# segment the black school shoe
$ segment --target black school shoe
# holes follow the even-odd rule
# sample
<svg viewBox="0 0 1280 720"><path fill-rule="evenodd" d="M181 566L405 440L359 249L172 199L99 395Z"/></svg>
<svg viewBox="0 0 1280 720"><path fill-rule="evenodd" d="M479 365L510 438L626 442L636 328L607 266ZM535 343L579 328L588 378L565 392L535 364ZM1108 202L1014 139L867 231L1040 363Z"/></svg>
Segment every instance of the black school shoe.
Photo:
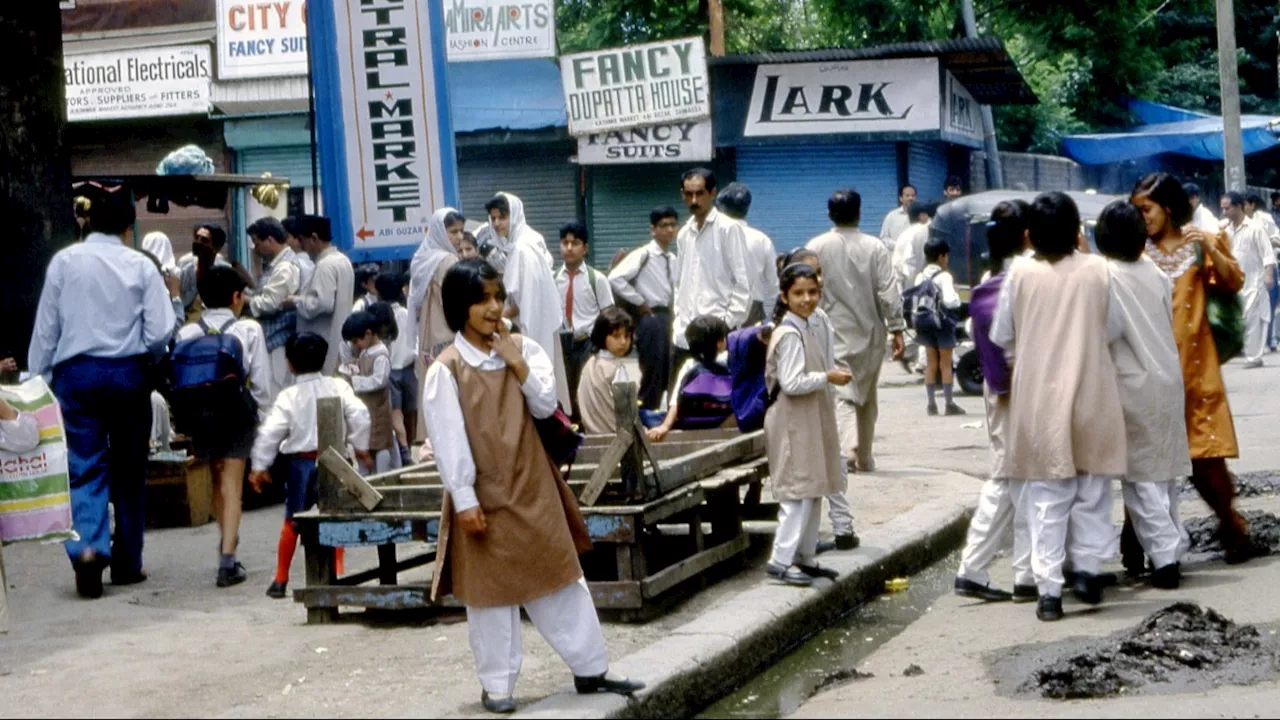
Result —
<svg viewBox="0 0 1280 720"><path fill-rule="evenodd" d="M608 672L599 676L590 677L574 676L575 691L579 694L592 694L604 692L625 695L630 695L646 687L645 683L620 676L611 679Z"/></svg>
<svg viewBox="0 0 1280 720"><path fill-rule="evenodd" d="M842 551L850 551L856 549L860 546L860 539L856 534L852 532L846 535L835 535L835 549Z"/></svg>
<svg viewBox="0 0 1280 720"><path fill-rule="evenodd" d="M821 567L815 563L811 565L798 563L794 566L805 574L813 578L826 578L832 580L839 578L839 573L833 569Z"/></svg>
<svg viewBox="0 0 1280 720"><path fill-rule="evenodd" d="M513 696L509 696L498 698L491 697L486 691L482 691L482 705L486 711L496 714L509 714L515 712L517 706Z"/></svg>
<svg viewBox="0 0 1280 720"><path fill-rule="evenodd" d="M85 599L97 599L102 597L104 591L102 575L107 563L93 550L86 548L73 563L76 580L76 589L78 594Z"/></svg>
<svg viewBox="0 0 1280 720"><path fill-rule="evenodd" d="M238 560L231 568L219 568L216 583L217 587L222 588L227 588L244 582L247 578L247 572L245 568Z"/></svg>
<svg viewBox="0 0 1280 720"><path fill-rule="evenodd" d="M1043 596L1039 598L1036 613L1036 617L1040 620L1046 622L1052 622L1060 620L1064 617L1061 598L1052 596Z"/></svg>
<svg viewBox="0 0 1280 720"><path fill-rule="evenodd" d="M275 599L285 599L287 596L287 583L273 581L266 591L266 595L270 598Z"/></svg>
<svg viewBox="0 0 1280 720"><path fill-rule="evenodd" d="M820 540L817 544L815 550L815 555L818 555L833 551L838 549L838 542L832 541Z"/></svg>
<svg viewBox="0 0 1280 720"><path fill-rule="evenodd" d="M1012 600L1012 594L1002 589L980 584L962 577L956 577L954 583L954 590L955 594L962 597L978 599L988 602L1000 602Z"/></svg>
<svg viewBox="0 0 1280 720"><path fill-rule="evenodd" d="M1012 602L1016 604L1028 603L1037 601L1039 598L1038 586L1034 585L1023 585L1015 584L1012 595Z"/></svg>
<svg viewBox="0 0 1280 720"><path fill-rule="evenodd" d="M1102 603L1102 590L1104 586L1101 577L1085 572L1076 572L1072 584L1072 591L1077 600L1085 604L1096 605Z"/></svg>
<svg viewBox="0 0 1280 720"><path fill-rule="evenodd" d="M1169 590L1178 589L1180 585L1180 568L1179 563L1175 562L1154 570L1151 574L1149 581L1152 587L1159 589Z"/></svg>
<svg viewBox="0 0 1280 720"><path fill-rule="evenodd" d="M781 581L785 584L800 587L807 587L811 585L813 578L803 572L797 567L786 567L769 561L765 570L767 575Z"/></svg>

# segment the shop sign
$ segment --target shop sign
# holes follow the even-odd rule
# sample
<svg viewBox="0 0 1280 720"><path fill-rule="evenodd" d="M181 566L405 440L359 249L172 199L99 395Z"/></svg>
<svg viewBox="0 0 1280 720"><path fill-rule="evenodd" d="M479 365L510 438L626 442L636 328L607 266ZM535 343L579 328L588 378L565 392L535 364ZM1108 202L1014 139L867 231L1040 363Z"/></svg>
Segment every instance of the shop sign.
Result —
<svg viewBox="0 0 1280 720"><path fill-rule="evenodd" d="M938 62L936 58L892 60L777 64L758 66L744 133L746 137L852 133L905 132L940 129L940 90Z"/></svg>
<svg viewBox="0 0 1280 720"><path fill-rule="evenodd" d="M695 37L574 54L562 57L560 62L568 116L569 133L576 136L647 125L704 119L710 117L710 100L705 48L702 38Z"/></svg>
<svg viewBox="0 0 1280 720"><path fill-rule="evenodd" d="M712 159L712 124L709 119L607 131L578 138L578 163L584 165L632 164L649 163L708 161Z"/></svg>
<svg viewBox="0 0 1280 720"><path fill-rule="evenodd" d="M501 59L555 57L556 51L554 0L444 0L445 24L448 35L448 61L455 62Z"/></svg>
<svg viewBox="0 0 1280 720"><path fill-rule="evenodd" d="M64 56L63 61L68 121L79 121L183 115L207 115L211 107L210 77L211 53L208 44L192 45Z"/></svg>
<svg viewBox="0 0 1280 720"><path fill-rule="evenodd" d="M353 256L374 257L359 252L419 244L432 212L456 199L456 172L448 107L443 27L440 4L408 0L335 0L312 8L310 31L317 48L326 47L326 57L317 56L316 100L325 204L331 211L336 243L341 247L351 247Z"/></svg>
<svg viewBox="0 0 1280 720"><path fill-rule="evenodd" d="M218 79L222 80L306 75L308 71L308 56L305 0L217 0Z"/></svg>
<svg viewBox="0 0 1280 720"><path fill-rule="evenodd" d="M977 148L982 146L983 139L979 105L962 83L955 78L950 71L945 71L943 79L944 84L943 91L942 126L944 139Z"/></svg>

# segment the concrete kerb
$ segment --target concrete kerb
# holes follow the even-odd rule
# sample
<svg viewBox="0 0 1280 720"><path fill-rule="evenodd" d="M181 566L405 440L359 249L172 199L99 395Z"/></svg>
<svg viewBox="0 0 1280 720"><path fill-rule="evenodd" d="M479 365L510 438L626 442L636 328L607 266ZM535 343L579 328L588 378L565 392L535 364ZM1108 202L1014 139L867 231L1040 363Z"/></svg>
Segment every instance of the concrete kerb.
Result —
<svg viewBox="0 0 1280 720"><path fill-rule="evenodd" d="M934 500L915 507L881 526L869 528L862 536L863 544L856 552L823 555L823 564L841 573L837 582L822 581L809 591L766 582L714 604L693 621L675 629L660 640L613 662L613 670L645 681L649 687L631 699L613 695L579 696L566 691L529 706L517 717L596 718L651 718L692 716L717 699L733 691L743 679L751 677L862 602L882 591L886 580L919 571L962 545L978 494L971 491L964 501Z"/></svg>

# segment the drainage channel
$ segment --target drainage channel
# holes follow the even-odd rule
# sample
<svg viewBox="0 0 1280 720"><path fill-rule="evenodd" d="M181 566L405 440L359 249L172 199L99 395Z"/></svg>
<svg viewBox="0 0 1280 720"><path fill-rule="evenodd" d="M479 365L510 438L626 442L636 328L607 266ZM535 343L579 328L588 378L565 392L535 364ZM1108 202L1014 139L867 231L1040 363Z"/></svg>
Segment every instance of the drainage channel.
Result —
<svg viewBox="0 0 1280 720"><path fill-rule="evenodd" d="M699 714L698 718L777 718L792 714L808 699L821 690L853 676L853 670L875 651L929 611L936 600L952 590L955 569L960 559L958 550L910 578L906 591L883 594L857 607L736 690Z"/></svg>

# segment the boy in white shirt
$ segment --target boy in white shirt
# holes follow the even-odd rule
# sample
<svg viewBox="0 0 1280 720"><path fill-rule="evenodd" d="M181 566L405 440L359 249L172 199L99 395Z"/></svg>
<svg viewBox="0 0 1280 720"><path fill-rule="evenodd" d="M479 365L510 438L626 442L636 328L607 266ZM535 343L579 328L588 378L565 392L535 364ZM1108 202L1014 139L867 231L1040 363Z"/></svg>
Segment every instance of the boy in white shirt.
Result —
<svg viewBox="0 0 1280 720"><path fill-rule="evenodd" d="M397 276L384 274L378 277L375 284L381 301L391 306L398 332L390 348L391 367L390 384L393 429L399 448L401 466L412 465L410 449L417 435L418 405L419 388L414 368L417 328L410 320L410 315L405 303L408 275Z"/></svg>
<svg viewBox="0 0 1280 720"><path fill-rule="evenodd" d="M912 292L912 321L915 327L917 343L926 350L926 370L925 377L928 400L927 413L931 416L937 416L936 391L939 386L944 390L945 414L949 416L967 414L953 400L952 352L956 345L956 322L952 313L960 308L962 302L955 289L953 277L948 271L949 246L946 241L938 238L930 238L924 245L925 268L914 278Z"/></svg>
<svg viewBox="0 0 1280 720"><path fill-rule="evenodd" d="M236 559L246 461L250 455L258 422L264 415L269 404L272 384L270 362L262 329L255 320L239 317L246 303L244 278L230 266L214 266L205 272L198 282L199 296L204 308L200 321L182 326L176 337L175 357L182 354L182 343L207 335L227 334L240 340L243 375L247 381L249 398L243 407L230 402L221 415L195 427L178 427L184 432L192 436L196 455L208 462L216 480L214 486L214 508L222 534L220 563L215 584L223 588L239 584L247 578L246 570ZM187 412L178 412L179 417L193 417ZM182 403L175 399L175 410Z"/></svg>
<svg viewBox="0 0 1280 720"><path fill-rule="evenodd" d="M556 274L555 279L561 302L564 320L562 333L572 333L572 342L564 357L565 374L568 388L571 392L572 416L580 421L577 391L583 367L593 350L591 337L596 321L603 309L615 305L608 276L589 266L585 261L589 248L587 230L583 223L571 222L560 227L560 251L564 264ZM555 348L545 348L553 357Z"/></svg>
<svg viewBox="0 0 1280 720"><path fill-rule="evenodd" d="M342 330L343 339L349 343L353 352L354 360L339 367L337 372L350 383L357 396L368 408L371 426L368 449L375 461L372 467L365 467L370 472L384 472L392 468L392 452L394 445L390 383L392 364L389 350L378 334L378 320L372 313L361 311L352 314L344 323Z"/></svg>
<svg viewBox="0 0 1280 720"><path fill-rule="evenodd" d="M281 391L259 428L252 452L251 486L258 491L271 480L269 470L281 454L286 468L285 491L285 517L279 541L276 576L267 591L269 597L281 599L286 596L289 573L298 538L292 523L292 516L309 508L316 503L318 494L316 465L318 445L316 398L338 397L341 401L345 422L347 442L352 446L361 462L368 465L373 462L368 453L370 422L368 410L347 384L320 374L328 351L328 343L317 334L304 333L291 337L285 345L290 372L296 376L295 384ZM341 564L341 548L336 550L339 568Z"/></svg>

